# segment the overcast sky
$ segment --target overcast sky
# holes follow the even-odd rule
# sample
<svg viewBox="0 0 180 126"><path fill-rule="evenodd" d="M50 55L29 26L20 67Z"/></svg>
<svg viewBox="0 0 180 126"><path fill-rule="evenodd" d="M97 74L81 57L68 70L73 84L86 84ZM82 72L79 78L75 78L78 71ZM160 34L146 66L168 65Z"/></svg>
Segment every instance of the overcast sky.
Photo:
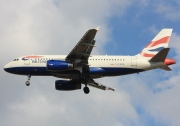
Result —
<svg viewBox="0 0 180 126"><path fill-rule="evenodd" d="M0 0L0 41L1 45L0 54L1 60L0 64L2 69L0 72L1 85L0 83L0 126L10 126L14 125L21 126L55 126L66 125L68 126L77 125L81 126L86 125L90 126L94 125L103 126L109 125L114 126L179 126L180 124L180 69L180 13L180 0L151 0L92 0L88 1L82 0L12 0ZM99 31L96 36L96 46L93 50L92 54L125 55L135 55L140 52L147 43L163 28L173 28L173 33L169 45L171 48L168 57L174 58L177 62L176 65L171 66L172 71L169 72L159 69L143 73L117 77L98 79L98 81L108 86L116 88L116 92L108 91L103 91L90 87L90 94L85 95L83 89L75 91L66 92L62 92L55 90L55 81L59 78L51 77L32 77L30 87L25 87L26 76L13 75L5 72L3 68L5 64L20 56L26 55L53 54L55 55L68 54L74 46L84 34L89 29L101 26Z"/></svg>

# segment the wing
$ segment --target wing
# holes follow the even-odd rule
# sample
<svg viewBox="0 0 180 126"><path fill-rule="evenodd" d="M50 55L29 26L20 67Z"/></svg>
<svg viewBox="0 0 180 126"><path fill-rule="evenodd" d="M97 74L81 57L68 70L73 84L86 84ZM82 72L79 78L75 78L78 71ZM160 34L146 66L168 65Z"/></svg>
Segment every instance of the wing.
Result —
<svg viewBox="0 0 180 126"><path fill-rule="evenodd" d="M108 87L104 85L100 84L96 82L92 79L91 79L89 75L88 76L89 70L88 59L95 44L95 40L94 39L96 34L99 29L99 27L95 28L97 29L91 29L87 31L77 44L69 54L68 55L67 54L66 61L74 63L76 68L81 68L78 70L82 71L82 74L85 75L86 75L83 81L81 82L84 83L85 85L89 85L103 90L112 90L114 91L115 89Z"/></svg>
<svg viewBox="0 0 180 126"><path fill-rule="evenodd" d="M67 55L66 60L67 61L75 63L80 63L88 65L88 59L95 44L95 40L94 39L96 34L99 29L99 27L95 29L91 29L87 31L77 44L69 54Z"/></svg>
<svg viewBox="0 0 180 126"><path fill-rule="evenodd" d="M92 79L90 79L87 81L87 85L92 86L99 89L106 90L110 90L115 91L115 89L111 88L96 82Z"/></svg>

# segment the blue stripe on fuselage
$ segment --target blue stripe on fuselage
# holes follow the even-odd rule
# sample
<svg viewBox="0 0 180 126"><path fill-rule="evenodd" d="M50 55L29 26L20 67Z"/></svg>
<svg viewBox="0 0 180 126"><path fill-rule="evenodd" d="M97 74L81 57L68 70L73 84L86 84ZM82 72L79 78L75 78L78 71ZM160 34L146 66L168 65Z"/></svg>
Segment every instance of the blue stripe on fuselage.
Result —
<svg viewBox="0 0 180 126"><path fill-rule="evenodd" d="M47 71L46 67L13 67L11 68L6 68L4 69L5 71L13 74L26 75L30 74L33 75L43 75L47 76L48 75L53 75L48 71Z"/></svg>
<svg viewBox="0 0 180 126"><path fill-rule="evenodd" d="M124 75L129 74L136 73L144 71L143 69L139 69L129 68L103 68L105 71L103 75L106 76L113 76Z"/></svg>
<svg viewBox="0 0 180 126"><path fill-rule="evenodd" d="M136 73L144 71L145 70L140 69L128 68L119 68L105 67L99 68L101 67L90 67L90 71L89 73L90 75L97 74L101 74L103 76L115 76L129 74ZM45 68L47 67L15 67L11 68L5 68L4 70L10 73L22 75L26 75L30 74L33 75L52 76L52 75L51 71L49 71ZM78 73L72 70L69 70L65 71L59 71L55 73L67 74L71 74L75 73L74 74Z"/></svg>

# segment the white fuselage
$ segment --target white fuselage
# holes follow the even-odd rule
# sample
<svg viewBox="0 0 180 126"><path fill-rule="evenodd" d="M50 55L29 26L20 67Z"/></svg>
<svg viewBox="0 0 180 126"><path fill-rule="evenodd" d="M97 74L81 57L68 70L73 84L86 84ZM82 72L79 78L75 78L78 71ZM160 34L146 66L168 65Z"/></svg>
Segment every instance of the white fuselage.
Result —
<svg viewBox="0 0 180 126"><path fill-rule="evenodd" d="M148 59L138 56L109 56L103 55L105 56L100 55L97 55L89 57L88 62L89 67L90 75L93 78L98 78L106 76L116 76L129 74L136 73L152 69L163 67L164 64L162 62L150 63ZM47 62L49 60L60 60L64 61L66 57L66 55L40 55L36 56L32 55L33 56L22 56L7 64L5 66L6 71L11 73L23 75L28 75L28 74L36 76L54 76L62 78L69 78L78 77L77 74L76 70L80 71L78 67L73 69L74 70L59 71L52 74L52 70L50 73L46 68Z"/></svg>

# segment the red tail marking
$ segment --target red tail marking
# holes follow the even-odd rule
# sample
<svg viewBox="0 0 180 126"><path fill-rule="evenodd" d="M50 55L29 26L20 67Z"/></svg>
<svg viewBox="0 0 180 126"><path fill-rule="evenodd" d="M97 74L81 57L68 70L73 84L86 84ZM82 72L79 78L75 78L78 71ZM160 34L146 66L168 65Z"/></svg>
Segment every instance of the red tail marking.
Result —
<svg viewBox="0 0 180 126"><path fill-rule="evenodd" d="M168 42L170 38L170 36L165 36L167 37L164 37L158 40L153 42L153 41L150 42L146 47L146 48L151 47L153 47L159 44L168 43Z"/></svg>
<svg viewBox="0 0 180 126"><path fill-rule="evenodd" d="M153 57L155 55L153 54L141 53L142 56L147 57Z"/></svg>
<svg viewBox="0 0 180 126"><path fill-rule="evenodd" d="M149 42L149 44L144 48L150 47L150 45L154 42Z"/></svg>

